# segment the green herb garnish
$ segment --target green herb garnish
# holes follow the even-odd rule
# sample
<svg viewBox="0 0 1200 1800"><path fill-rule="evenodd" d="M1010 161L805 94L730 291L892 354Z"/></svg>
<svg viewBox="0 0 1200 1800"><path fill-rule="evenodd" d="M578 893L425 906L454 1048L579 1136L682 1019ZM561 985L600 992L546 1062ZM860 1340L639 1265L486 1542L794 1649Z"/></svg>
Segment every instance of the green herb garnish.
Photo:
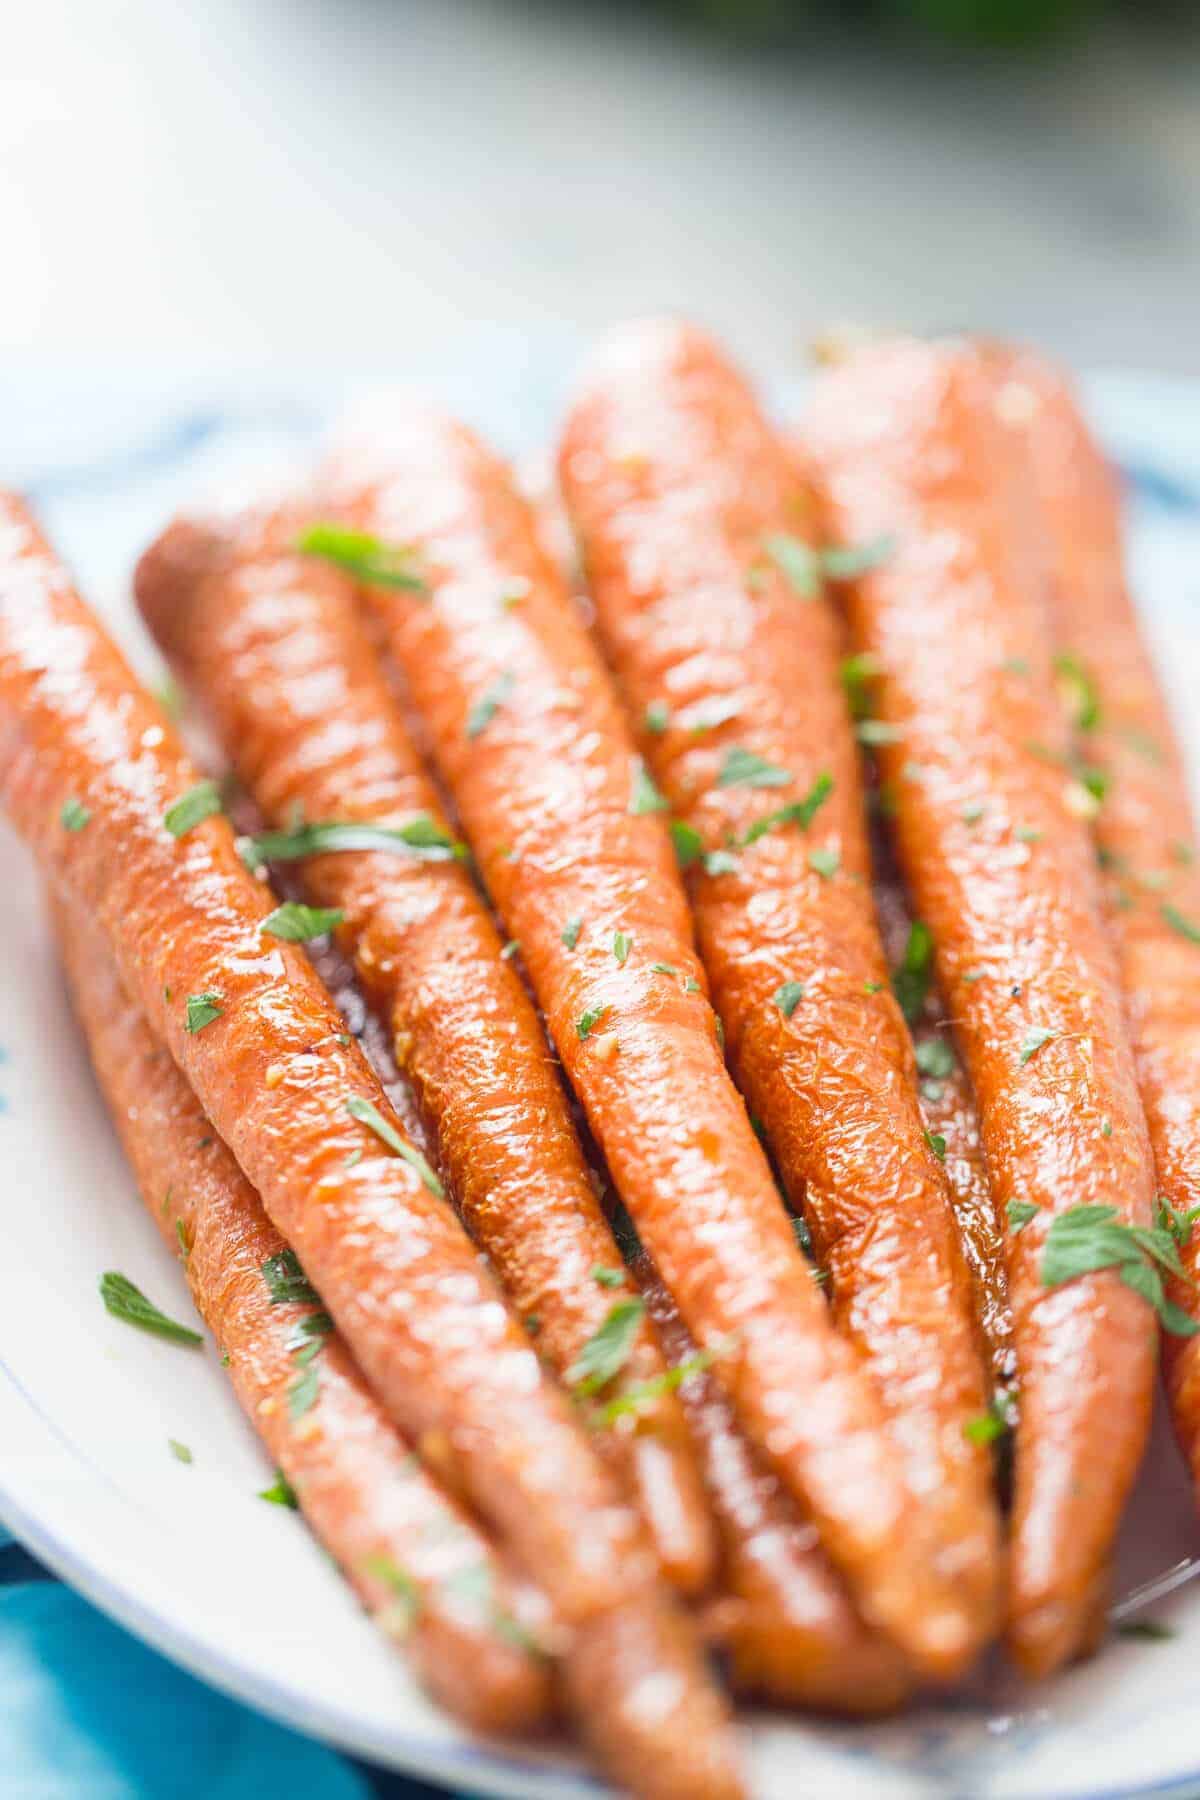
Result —
<svg viewBox="0 0 1200 1800"><path fill-rule="evenodd" d="M349 821L298 825L295 829L266 833L254 838L240 840L239 847L244 861L254 871L267 862L289 862L323 854L363 851L416 855L430 860L465 859L467 850L426 814L418 814L401 826Z"/></svg>
<svg viewBox="0 0 1200 1800"><path fill-rule="evenodd" d="M315 1362L308 1360L287 1390L289 1416L294 1423L304 1416L314 1405L319 1395L319 1375ZM313 1346L315 1351L320 1346Z"/></svg>
<svg viewBox="0 0 1200 1800"><path fill-rule="evenodd" d="M893 990L906 1020L911 1026L918 1021L923 1011L932 980L933 937L929 927L917 919L911 924L902 961L892 976Z"/></svg>
<svg viewBox="0 0 1200 1800"><path fill-rule="evenodd" d="M201 1334L167 1317L126 1277L118 1272L108 1271L100 1277L99 1290L104 1306L111 1315L127 1323L176 1343L192 1346L202 1345L203 1339Z"/></svg>
<svg viewBox="0 0 1200 1800"><path fill-rule="evenodd" d="M580 1396L587 1397L597 1392L618 1374L631 1354L645 1313L645 1303L640 1297L626 1297L614 1303L603 1322L585 1343L566 1374L567 1381Z"/></svg>
<svg viewBox="0 0 1200 1800"><path fill-rule="evenodd" d="M670 1367L661 1374L634 1385L612 1399L599 1409L595 1422L601 1427L609 1425L620 1417L638 1413L661 1397L676 1391L691 1377L706 1371L719 1356L726 1353L726 1345L716 1349L698 1349L681 1362Z"/></svg>
<svg viewBox="0 0 1200 1800"><path fill-rule="evenodd" d="M945 1038L933 1037L924 1040L915 1047L915 1056L918 1069L922 1074L940 1080L948 1078L954 1071L956 1064L953 1050Z"/></svg>
<svg viewBox="0 0 1200 1800"><path fill-rule="evenodd" d="M420 1590L414 1580L387 1554L377 1553L365 1558L362 1569L388 1590L390 1602L384 1624L394 1636L403 1636L410 1630L421 1610Z"/></svg>
<svg viewBox="0 0 1200 1800"><path fill-rule="evenodd" d="M314 907L302 903L289 901L282 904L269 914L260 927L261 932L289 942L306 942L330 932L345 919L343 909Z"/></svg>
<svg viewBox="0 0 1200 1800"><path fill-rule="evenodd" d="M561 934L561 940L565 947L572 950L575 948L582 930L583 922L581 917L576 916L569 919Z"/></svg>
<svg viewBox="0 0 1200 1800"><path fill-rule="evenodd" d="M664 701L654 701L647 707L644 716L644 728L653 735L661 735L667 730L670 723L670 710Z"/></svg>
<svg viewBox="0 0 1200 1800"><path fill-rule="evenodd" d="M1059 679L1060 695L1076 729L1086 732L1095 728L1100 720L1101 710L1098 690L1093 679L1080 659L1072 653L1062 652L1054 658L1054 667Z"/></svg>
<svg viewBox="0 0 1200 1800"><path fill-rule="evenodd" d="M814 599L819 595L822 560L819 552L792 534L778 533L764 538L762 547L796 594L804 600Z"/></svg>
<svg viewBox="0 0 1200 1800"><path fill-rule="evenodd" d="M727 752L717 778L718 787L744 786L755 788L772 788L787 785L792 779L790 772L769 762L758 754L741 746L732 746Z"/></svg>
<svg viewBox="0 0 1200 1800"><path fill-rule="evenodd" d="M604 1003L598 1007L586 1009L579 1017L576 1023L577 1036L581 1040L586 1039L594 1028L602 1019L608 1011L608 1004Z"/></svg>
<svg viewBox="0 0 1200 1800"><path fill-rule="evenodd" d="M622 931L618 930L614 935L612 942L612 953L618 965L623 967L627 960L633 941L631 936Z"/></svg>
<svg viewBox="0 0 1200 1800"><path fill-rule="evenodd" d="M61 825L69 832L77 833L83 830L91 818L91 811L75 797L70 797L62 805L59 816Z"/></svg>
<svg viewBox="0 0 1200 1800"><path fill-rule="evenodd" d="M222 996L214 992L188 995L186 1002L185 1030L190 1034L196 1034L223 1015Z"/></svg>
<svg viewBox="0 0 1200 1800"><path fill-rule="evenodd" d="M840 850L836 847L819 847L811 850L807 857L808 867L824 879L831 879L837 872L840 866Z"/></svg>
<svg viewBox="0 0 1200 1800"><path fill-rule="evenodd" d="M597 1263L592 1266L590 1273L593 1280L599 1286L610 1289L618 1288L623 1286L626 1278L624 1269L607 1267Z"/></svg>
<svg viewBox="0 0 1200 1800"><path fill-rule="evenodd" d="M772 830L790 823L798 823L802 829L807 829L818 811L833 791L833 780L828 772L822 772L815 779L807 795L802 799L775 810L755 821L747 828L740 841L743 847L750 845Z"/></svg>
<svg viewBox="0 0 1200 1800"><path fill-rule="evenodd" d="M1082 1204L1059 1214L1053 1219L1046 1236L1041 1274L1044 1287L1056 1287L1097 1269L1115 1268L1122 1281L1153 1307L1165 1329L1175 1336L1193 1336L1200 1326L1164 1295L1161 1269L1184 1278L1176 1241L1169 1230L1132 1226L1121 1221L1116 1206Z"/></svg>
<svg viewBox="0 0 1200 1800"><path fill-rule="evenodd" d="M372 1102L359 1095L350 1095L345 1102L346 1110L353 1118L364 1124L384 1143L416 1171L425 1187L438 1198L444 1198L445 1190L441 1181L421 1152L414 1146L406 1142Z"/></svg>
<svg viewBox="0 0 1200 1800"><path fill-rule="evenodd" d="M859 545L827 545L820 553L820 563L825 574L834 581L851 581L874 569L890 558L896 546L896 537L892 534L882 534Z"/></svg>
<svg viewBox="0 0 1200 1800"><path fill-rule="evenodd" d="M472 740L481 735L500 709L511 697L515 684L515 676L512 671L504 671L476 702L470 707L465 728L467 738Z"/></svg>
<svg viewBox="0 0 1200 1800"><path fill-rule="evenodd" d="M193 1453L187 1445L172 1438L167 1438L167 1444L174 1459L186 1465L191 1465L194 1461Z"/></svg>
<svg viewBox="0 0 1200 1800"><path fill-rule="evenodd" d="M861 652L843 658L839 666L839 676L847 698L852 718L858 722L870 717L872 709L871 683L883 673L883 665L878 657L870 652Z"/></svg>
<svg viewBox="0 0 1200 1800"><path fill-rule="evenodd" d="M317 522L305 529L295 540L295 549L301 553L317 557L336 566L362 584L428 594L429 584L420 567L415 550L410 546L387 543L370 534L329 522Z"/></svg>
<svg viewBox="0 0 1200 1800"><path fill-rule="evenodd" d="M302 1303L320 1305L319 1297L305 1275L295 1251L287 1248L266 1259L261 1266L261 1272L269 1292L272 1304Z"/></svg>
<svg viewBox="0 0 1200 1800"><path fill-rule="evenodd" d="M1013 1429L1016 1423L1015 1397L1011 1389L999 1388L993 1393L985 1413L969 1420L964 1424L963 1433L970 1443L981 1446L995 1443Z"/></svg>
<svg viewBox="0 0 1200 1800"><path fill-rule="evenodd" d="M1057 1035L1052 1029L1045 1027L1034 1027L1026 1035L1021 1044L1019 1060L1021 1067L1025 1066L1043 1046L1054 1039Z"/></svg>
<svg viewBox="0 0 1200 1800"><path fill-rule="evenodd" d="M298 1510L298 1500L294 1489L281 1470L276 1469L276 1481L269 1487L259 1492L258 1497L266 1502L293 1510Z"/></svg>
<svg viewBox="0 0 1200 1800"><path fill-rule="evenodd" d="M635 762L632 773L630 794L627 811L635 816L667 811L667 803L654 783L641 759Z"/></svg>
<svg viewBox="0 0 1200 1800"><path fill-rule="evenodd" d="M1014 1236L1018 1235L1040 1210L1040 1204L1013 1199L1006 1204L1006 1213L1009 1226Z"/></svg>
<svg viewBox="0 0 1200 1800"><path fill-rule="evenodd" d="M672 819L669 824L669 829L676 855L681 867L686 868L699 859L703 852L703 841L700 833L686 821Z"/></svg>
<svg viewBox="0 0 1200 1800"><path fill-rule="evenodd" d="M900 727L882 720L867 717L857 724L855 734L860 744L871 747L893 744L902 740L904 733Z"/></svg>
<svg viewBox="0 0 1200 1800"><path fill-rule="evenodd" d="M772 1004L778 1008L785 1018L790 1019L799 1003L805 996L805 988L803 984L795 980L786 982L780 986L772 997Z"/></svg>
<svg viewBox="0 0 1200 1800"><path fill-rule="evenodd" d="M164 815L163 823L168 832L179 839L206 819L221 812L222 806L220 791L217 782L203 778L171 805Z"/></svg>
<svg viewBox="0 0 1200 1800"><path fill-rule="evenodd" d="M946 1154L946 1140L944 1135L932 1133L925 1129L924 1139L928 1147L937 1160L944 1163Z"/></svg>
<svg viewBox="0 0 1200 1800"><path fill-rule="evenodd" d="M1194 921L1169 902L1164 902L1161 907L1161 914L1166 923L1177 933L1182 936L1190 943L1200 945L1200 925Z"/></svg>

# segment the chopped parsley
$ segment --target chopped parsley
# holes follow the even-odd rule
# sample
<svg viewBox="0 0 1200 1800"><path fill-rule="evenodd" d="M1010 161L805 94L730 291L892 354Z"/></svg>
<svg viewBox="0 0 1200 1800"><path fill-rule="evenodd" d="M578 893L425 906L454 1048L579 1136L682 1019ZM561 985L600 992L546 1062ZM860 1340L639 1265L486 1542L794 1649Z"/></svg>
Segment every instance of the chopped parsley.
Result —
<svg viewBox="0 0 1200 1800"><path fill-rule="evenodd" d="M1076 729L1087 733L1100 723L1101 709L1098 688L1079 657L1069 652L1063 652L1055 657L1054 666L1057 675L1060 695Z"/></svg>
<svg viewBox="0 0 1200 1800"><path fill-rule="evenodd" d="M1006 1211L1008 1223L1014 1236L1018 1235L1040 1210L1040 1204L1014 1199L1007 1202Z"/></svg>
<svg viewBox="0 0 1200 1800"><path fill-rule="evenodd" d="M670 723L670 710L664 701L654 701L647 707L644 716L644 726L646 731L654 735L661 735L667 730Z"/></svg>
<svg viewBox="0 0 1200 1800"><path fill-rule="evenodd" d="M639 1297L626 1297L614 1303L603 1322L584 1344L566 1374L566 1378L577 1394L585 1398L596 1393L618 1374L629 1358L638 1335L645 1312L645 1302Z"/></svg>
<svg viewBox="0 0 1200 1800"><path fill-rule="evenodd" d="M946 1140L944 1135L932 1133L926 1130L923 1135L927 1146L939 1162L944 1162L946 1155Z"/></svg>
<svg viewBox="0 0 1200 1800"><path fill-rule="evenodd" d="M1117 1633L1121 1638L1151 1642L1159 1642L1171 1640L1176 1634L1173 1628L1159 1621L1147 1618L1125 1622L1117 1625Z"/></svg>
<svg viewBox="0 0 1200 1800"><path fill-rule="evenodd" d="M289 901L282 904L272 911L260 926L260 932L290 942L306 942L330 932L345 919L343 909L314 907L302 903Z"/></svg>
<svg viewBox="0 0 1200 1800"><path fill-rule="evenodd" d="M833 791L833 780L829 772L821 772L815 779L808 793L802 799L770 812L754 822L747 828L740 841L743 847L751 845L771 830L792 823L798 823L804 830L810 826L814 817Z"/></svg>
<svg viewBox="0 0 1200 1800"><path fill-rule="evenodd" d="M651 972L666 974L674 976L678 975L678 970L675 966L665 962L656 962L651 965Z"/></svg>
<svg viewBox="0 0 1200 1800"><path fill-rule="evenodd" d="M210 779L202 779L195 784L169 807L164 815L163 823L167 831L176 838L181 838L206 819L222 811L221 794L217 783Z"/></svg>
<svg viewBox="0 0 1200 1800"><path fill-rule="evenodd" d="M1156 1223L1159 1229L1167 1231L1182 1249L1190 1243L1193 1225L1200 1216L1200 1206L1181 1211L1171 1205L1164 1195L1156 1199Z"/></svg>
<svg viewBox="0 0 1200 1800"><path fill-rule="evenodd" d="M576 1023L577 1036L581 1040L586 1039L595 1027L603 1018L609 1009L608 1004L604 1003L598 1007L586 1009L579 1017Z"/></svg>
<svg viewBox="0 0 1200 1800"><path fill-rule="evenodd" d="M514 959L520 952L520 940L512 939L505 942L500 951L500 959L507 962Z"/></svg>
<svg viewBox="0 0 1200 1800"><path fill-rule="evenodd" d="M591 1277L596 1284L604 1288L613 1289L623 1286L626 1278L624 1268L611 1268L598 1263L593 1265L590 1271Z"/></svg>
<svg viewBox="0 0 1200 1800"><path fill-rule="evenodd" d="M984 1413L969 1420L964 1424L963 1433L970 1443L981 1446L994 1444L1013 1429L1016 1423L1015 1397L1011 1389L999 1388L994 1392Z"/></svg>
<svg viewBox="0 0 1200 1800"><path fill-rule="evenodd" d="M565 947L572 950L576 947L583 925L582 917L575 916L568 920L561 934L561 940Z"/></svg>
<svg viewBox="0 0 1200 1800"><path fill-rule="evenodd" d="M1161 907L1161 914L1166 923L1177 933L1193 944L1200 945L1200 925L1169 902L1164 902Z"/></svg>
<svg viewBox="0 0 1200 1800"><path fill-rule="evenodd" d="M805 988L803 984L794 980L783 983L772 997L772 1004L777 1007L784 1017L790 1019L799 1003L805 996Z"/></svg>
<svg viewBox="0 0 1200 1800"><path fill-rule="evenodd" d="M319 1305L319 1296L308 1281L294 1250L287 1248L266 1259L260 1267L272 1304L298 1303Z"/></svg>
<svg viewBox="0 0 1200 1800"><path fill-rule="evenodd" d="M188 996L186 1002L185 1030L190 1034L196 1034L223 1015L222 996L213 991Z"/></svg>
<svg viewBox="0 0 1200 1800"><path fill-rule="evenodd" d="M1033 1027L1026 1035L1021 1044L1019 1060L1021 1067L1027 1065L1040 1049L1055 1038L1057 1034L1052 1029L1045 1027Z"/></svg>
<svg viewBox="0 0 1200 1800"><path fill-rule="evenodd" d="M59 816L61 825L69 832L77 833L83 830L91 818L91 811L75 797L70 797L62 805Z"/></svg>
<svg viewBox="0 0 1200 1800"><path fill-rule="evenodd" d="M191 1465L194 1461L193 1453L187 1445L172 1438L168 1438L167 1441L169 1449L173 1457L182 1464Z"/></svg>
<svg viewBox="0 0 1200 1800"><path fill-rule="evenodd" d="M712 1350L698 1349L681 1362L668 1368L661 1374L631 1386L610 1400L599 1410L596 1423L604 1427L620 1417L638 1413L661 1397L676 1391L692 1376L706 1371L723 1351L724 1347Z"/></svg>
<svg viewBox="0 0 1200 1800"><path fill-rule="evenodd" d="M289 1416L293 1422L297 1422L313 1407L319 1395L319 1373L313 1360L308 1360L288 1388L287 1393ZM314 1351L321 1347L315 1344Z"/></svg>
<svg viewBox="0 0 1200 1800"><path fill-rule="evenodd" d="M728 850L715 850L704 854L702 861L705 872L712 876L736 872L738 866L736 855Z"/></svg>
<svg viewBox="0 0 1200 1800"><path fill-rule="evenodd" d="M986 814L986 805L982 802L976 801L969 804L962 809L961 815L963 822L969 825L974 825L980 822Z"/></svg>
<svg viewBox="0 0 1200 1800"><path fill-rule="evenodd" d="M667 803L659 791L642 761L638 758L633 767L630 792L627 810L633 817L660 812L667 810Z"/></svg>
<svg viewBox="0 0 1200 1800"><path fill-rule="evenodd" d="M429 593L429 584L420 566L415 550L411 546L387 543L375 536L331 522L317 522L305 529L295 540L295 549L301 553L317 557L334 565L362 584L412 592Z"/></svg>
<svg viewBox="0 0 1200 1800"><path fill-rule="evenodd" d="M372 1102L359 1095L350 1095L345 1102L346 1110L353 1118L364 1124L383 1142L415 1170L425 1187L439 1199L445 1198L445 1190L441 1181L421 1152L414 1146L406 1142Z"/></svg>
<svg viewBox="0 0 1200 1800"><path fill-rule="evenodd" d="M112 1316L169 1341L190 1346L202 1345L203 1335L167 1317L126 1277L118 1272L109 1271L100 1276L99 1291L105 1308Z"/></svg>
<svg viewBox="0 0 1200 1800"><path fill-rule="evenodd" d="M498 711L511 697L515 684L515 676L512 671L506 670L499 675L495 681L471 707L468 714L465 729L467 738L473 740L483 733Z"/></svg>
<svg viewBox="0 0 1200 1800"><path fill-rule="evenodd" d="M923 921L914 920L910 928L901 964L893 971L892 982L894 992L905 1018L910 1026L916 1023L923 1011L932 981L933 937L929 928Z"/></svg>
<svg viewBox="0 0 1200 1800"><path fill-rule="evenodd" d="M390 1599L386 1621L387 1628L395 1635L404 1635L411 1629L421 1609L420 1592L414 1580L391 1557L380 1552L365 1558L362 1570L387 1589Z"/></svg>
<svg viewBox="0 0 1200 1800"><path fill-rule="evenodd" d="M700 833L691 825L685 821L672 819L669 824L669 829L676 855L681 867L685 868L701 858L703 851L703 841Z"/></svg>
<svg viewBox="0 0 1200 1800"><path fill-rule="evenodd" d="M860 744L870 747L894 744L902 740L904 734L900 727L882 720L867 717L857 723L855 734Z"/></svg>
<svg viewBox="0 0 1200 1800"><path fill-rule="evenodd" d="M933 1037L924 1040L915 1047L915 1056L918 1069L923 1075L939 1080L945 1079L952 1075L956 1066L954 1053L949 1043L941 1037Z"/></svg>
<svg viewBox="0 0 1200 1800"><path fill-rule="evenodd" d="M767 536L763 541L763 548L795 593L802 599L811 600L819 595L822 560L819 552L792 534L778 533Z"/></svg>
<svg viewBox="0 0 1200 1800"><path fill-rule="evenodd" d="M298 1510L298 1500L294 1489L281 1470L276 1469L276 1481L269 1487L259 1491L258 1496L263 1501L292 1510Z"/></svg>
<svg viewBox="0 0 1200 1800"><path fill-rule="evenodd" d="M883 666L879 658L871 652L861 652L843 658L839 666L839 674L842 686L847 698L852 718L857 721L870 717L872 710L871 683L883 673Z"/></svg>
<svg viewBox="0 0 1200 1800"><path fill-rule="evenodd" d="M894 534L881 534L858 545L827 545L820 553L820 562L824 573L833 581L852 581L878 567L890 558L897 546Z"/></svg>
<svg viewBox="0 0 1200 1800"><path fill-rule="evenodd" d="M426 814L419 814L399 827L373 822L331 822L298 825L293 829L267 833L238 842L240 851L248 867L255 871L267 862L288 862L331 853L369 851L417 855L432 860L465 859L467 850Z"/></svg>
<svg viewBox="0 0 1200 1800"><path fill-rule="evenodd" d="M1084 1203L1054 1216L1045 1239L1041 1276L1044 1287L1056 1287L1095 1270L1115 1268L1121 1280L1153 1307L1165 1329L1175 1336L1193 1336L1200 1330L1200 1325L1164 1295L1161 1270L1184 1277L1176 1242L1170 1230L1132 1226L1121 1221L1116 1206Z"/></svg>
<svg viewBox="0 0 1200 1800"><path fill-rule="evenodd" d="M883 984L881 981L873 979L864 980L863 989L865 995L872 996L878 993L882 990Z"/></svg>
<svg viewBox="0 0 1200 1800"><path fill-rule="evenodd" d="M717 778L718 787L744 786L754 788L773 788L787 785L792 779L790 772L769 762L758 754L741 746L732 746L727 752Z"/></svg>
<svg viewBox="0 0 1200 1800"><path fill-rule="evenodd" d="M618 965L624 967L633 943L632 937L619 929L614 935L612 942L612 953Z"/></svg>
<svg viewBox="0 0 1200 1800"><path fill-rule="evenodd" d="M831 879L837 872L840 866L840 851L836 846L814 848L809 852L807 860L809 868L826 880Z"/></svg>

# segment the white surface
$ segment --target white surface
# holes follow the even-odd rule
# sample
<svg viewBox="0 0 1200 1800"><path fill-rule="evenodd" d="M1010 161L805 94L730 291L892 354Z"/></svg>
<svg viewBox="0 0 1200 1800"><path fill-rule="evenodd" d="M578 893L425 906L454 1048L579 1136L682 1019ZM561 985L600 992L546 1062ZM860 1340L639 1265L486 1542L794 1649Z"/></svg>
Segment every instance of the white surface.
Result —
<svg viewBox="0 0 1200 1800"><path fill-rule="evenodd" d="M805 335L831 318L1026 333L1081 361L1200 371L1200 42L1156 31L1099 37L1061 56L1004 59L901 56L876 41L753 56L669 31L651 7L572 0L0 0L0 354L90 363L122 349L186 362L361 354L381 363L439 353L482 323L520 330L533 345L569 326L587 334L625 314L669 307L698 312L765 367L781 368Z"/></svg>
<svg viewBox="0 0 1200 1800"><path fill-rule="evenodd" d="M38 1555L131 1629L218 1685L292 1724L387 1763L516 1800L561 1800L593 1789L569 1756L474 1743L427 1705L296 1518L255 1498L271 1473L235 1403L210 1341L201 1355L147 1337L106 1316L96 1293L101 1270L122 1269L173 1317L191 1312L184 1276L137 1200L70 1018L30 864L0 825L0 1166L6 1199L0 1344L0 1516ZM1123 1537L1119 1591L1126 1605L1175 1627L1169 1643L1113 1642L1098 1660L1034 1691L993 1669L970 1694L881 1725L837 1726L762 1716L745 1724L757 1799L900 1800L937 1793L981 1800L1084 1800L1148 1793L1200 1794L1200 1739L1194 1673L1200 1654L1200 1526L1175 1448L1161 1428ZM13 408L0 422L0 467L43 491L51 524L90 596L130 643L138 637L124 582L136 552L170 509L203 485L298 446L328 399L309 379L249 395L228 415L191 384L183 415L153 387L93 383L87 407L34 380L12 388ZM1200 771L1200 511L1147 498L1133 513L1135 563L1155 644L1196 769ZM1111 378L1092 385L1093 406L1115 449L1153 480L1200 488L1200 388ZM468 412L512 441L539 441L563 371L535 369L538 403L514 404L513 372L491 360L456 373ZM188 1443L196 1460L185 1468L168 1454L168 1437ZM180 424L208 417L207 434L191 435Z"/></svg>

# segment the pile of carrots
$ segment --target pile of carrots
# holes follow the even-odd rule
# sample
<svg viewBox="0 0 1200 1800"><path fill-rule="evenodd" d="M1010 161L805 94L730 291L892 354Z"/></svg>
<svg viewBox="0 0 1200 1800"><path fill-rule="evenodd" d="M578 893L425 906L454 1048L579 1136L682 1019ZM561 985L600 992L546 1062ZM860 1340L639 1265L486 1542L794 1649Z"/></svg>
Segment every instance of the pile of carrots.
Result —
<svg viewBox="0 0 1200 1800"><path fill-rule="evenodd" d="M41 865L81 1026L147 1206L183 1258L198 1309L280 1483L437 1700L475 1729L524 1732L565 1712L617 1786L656 1800L719 1800L745 1792L716 1651L732 1692L819 1711L878 1712L960 1679L999 1635L1029 1677L1049 1675L1103 1636L1112 1543L1146 1443L1161 1344L1179 1444L1200 1477L1200 876L1184 775L1124 580L1117 490L1063 376L1029 353L988 343L882 340L850 349L819 374L799 430L783 437L720 348L692 326L660 320L615 331L584 368L561 434L556 495L527 499L504 464L457 422L391 399L349 421L303 489L173 522L141 558L134 581L141 614L238 779L237 822L90 612L20 498L0 495L0 801ZM111 1275L109 1310L169 1336L189 1333ZM586 593L560 552L565 516Z"/></svg>

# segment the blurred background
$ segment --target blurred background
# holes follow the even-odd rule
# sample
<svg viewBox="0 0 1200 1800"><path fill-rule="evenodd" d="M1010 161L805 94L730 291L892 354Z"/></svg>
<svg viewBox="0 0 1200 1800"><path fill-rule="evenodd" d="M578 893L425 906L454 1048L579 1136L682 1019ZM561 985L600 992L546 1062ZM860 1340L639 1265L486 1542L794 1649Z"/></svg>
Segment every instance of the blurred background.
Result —
<svg viewBox="0 0 1200 1800"><path fill-rule="evenodd" d="M680 0L204 0L0 0L0 354L6 361L211 363L440 361L465 337L492 329L527 347L586 333L629 311L685 307L725 333L761 368L795 363L809 337L832 321L994 328L1028 335L1079 362L1200 371L1200 36L1195 9L1110 0Z"/></svg>

